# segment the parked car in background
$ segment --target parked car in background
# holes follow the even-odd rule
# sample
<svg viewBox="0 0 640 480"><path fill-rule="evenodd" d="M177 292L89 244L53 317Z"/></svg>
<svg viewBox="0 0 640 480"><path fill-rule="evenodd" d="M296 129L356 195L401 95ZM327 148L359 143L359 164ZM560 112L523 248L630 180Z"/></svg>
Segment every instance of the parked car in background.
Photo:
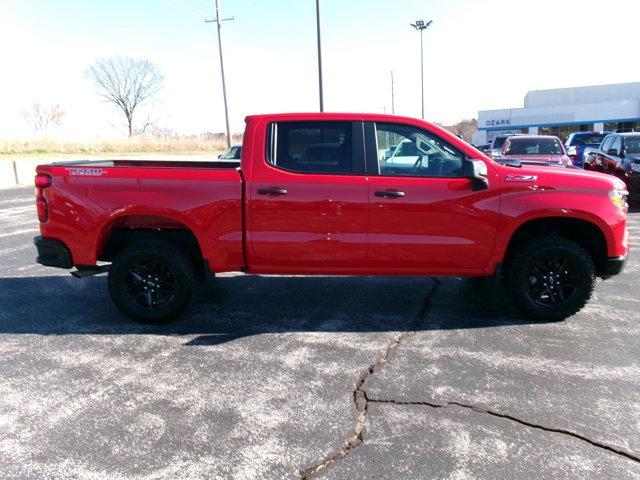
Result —
<svg viewBox="0 0 640 480"><path fill-rule="evenodd" d="M542 165L561 166L565 167L572 166L572 162L559 139L555 136L533 135L522 135L508 138L504 145L500 157L496 160L502 163L517 160L523 163L534 165Z"/></svg>
<svg viewBox="0 0 640 480"><path fill-rule="evenodd" d="M575 132L570 134L564 144L567 154L571 159L574 165L581 168L583 167L584 159L584 152L586 148L597 148L602 142L606 135L607 135L613 132Z"/></svg>
<svg viewBox="0 0 640 480"><path fill-rule="evenodd" d="M516 135L512 133L505 134L498 134L490 141L489 145L488 152L485 152L490 158L495 159L499 157L501 153L503 145L509 137Z"/></svg>
<svg viewBox="0 0 640 480"><path fill-rule="evenodd" d="M584 147L582 158L583 158L583 169L588 170L598 170L593 166L595 165L596 155L599 149L599 145L595 147Z"/></svg>
<svg viewBox="0 0 640 480"><path fill-rule="evenodd" d="M640 193L640 132L631 132L629 133L615 133L607 135L598 149L594 152L590 153L589 163L584 166L590 169L614 175L624 181L627 186L628 191L634 193Z"/></svg>
<svg viewBox="0 0 640 480"><path fill-rule="evenodd" d="M221 160L240 160L241 158L242 145L233 145L223 152L218 158Z"/></svg>
<svg viewBox="0 0 640 480"><path fill-rule="evenodd" d="M475 148L485 154L488 155L490 154L490 145L488 144L484 144L480 145L474 145Z"/></svg>

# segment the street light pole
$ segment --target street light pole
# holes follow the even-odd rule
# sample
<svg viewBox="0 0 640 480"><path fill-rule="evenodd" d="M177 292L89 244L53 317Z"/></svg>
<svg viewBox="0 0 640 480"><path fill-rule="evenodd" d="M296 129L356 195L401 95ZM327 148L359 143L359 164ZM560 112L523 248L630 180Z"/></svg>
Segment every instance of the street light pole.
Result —
<svg viewBox="0 0 640 480"><path fill-rule="evenodd" d="M393 70L390 71L391 81L391 110L392 114L395 114L395 105L394 86L394 79Z"/></svg>
<svg viewBox="0 0 640 480"><path fill-rule="evenodd" d="M425 115L424 108L425 110L424 95L424 65L423 42L423 35L424 29L420 29L420 46L421 68L421 118L424 119Z"/></svg>
<svg viewBox="0 0 640 480"><path fill-rule="evenodd" d="M220 16L219 0L215 0L216 18L212 20L205 20L205 23L210 23L215 22L217 25L217 31L219 52L220 68L221 72L223 96L225 116L226 134L226 138L227 148L230 148L231 144L231 138L229 122L226 85L225 78L222 47L221 38L221 22L235 19L233 17L221 19Z"/></svg>
<svg viewBox="0 0 640 480"><path fill-rule="evenodd" d="M423 42L423 32L432 24L432 20L425 23L423 20L417 20L415 23L410 25L420 32L420 54L421 76L421 110L422 120L425 116L424 91L424 65Z"/></svg>
<svg viewBox="0 0 640 480"><path fill-rule="evenodd" d="M323 91L322 68L321 41L320 9L320 0L316 0L316 8L317 30L317 51L318 67L319 89L319 102L320 112L324 112L323 97Z"/></svg>

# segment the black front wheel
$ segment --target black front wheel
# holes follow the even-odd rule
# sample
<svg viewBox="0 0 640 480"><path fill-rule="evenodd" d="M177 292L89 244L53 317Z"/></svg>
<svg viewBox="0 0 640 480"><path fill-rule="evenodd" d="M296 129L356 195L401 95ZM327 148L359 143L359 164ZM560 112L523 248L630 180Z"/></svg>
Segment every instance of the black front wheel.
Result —
<svg viewBox="0 0 640 480"><path fill-rule="evenodd" d="M574 314L583 308L592 295L595 286L596 274L594 262L588 253L578 244L565 238L550 235L533 239L516 250L508 260L505 266L505 285L513 301L527 316L541 320L561 320Z"/></svg>
<svg viewBox="0 0 640 480"><path fill-rule="evenodd" d="M161 323L169 321L180 315L188 306L192 298L195 282L195 273L192 259L184 252L173 244L157 240L132 243L116 256L109 270L108 281L109 290L112 300L120 312L135 321L142 323Z"/></svg>

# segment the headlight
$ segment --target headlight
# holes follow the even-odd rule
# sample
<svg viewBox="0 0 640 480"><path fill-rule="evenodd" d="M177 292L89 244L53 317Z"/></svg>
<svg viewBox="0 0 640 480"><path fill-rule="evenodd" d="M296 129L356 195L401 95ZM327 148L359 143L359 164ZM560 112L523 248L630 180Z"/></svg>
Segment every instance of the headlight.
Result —
<svg viewBox="0 0 640 480"><path fill-rule="evenodd" d="M622 209L625 210L628 208L627 201L628 191L624 190L619 190L618 189L610 191L610 197L613 204Z"/></svg>

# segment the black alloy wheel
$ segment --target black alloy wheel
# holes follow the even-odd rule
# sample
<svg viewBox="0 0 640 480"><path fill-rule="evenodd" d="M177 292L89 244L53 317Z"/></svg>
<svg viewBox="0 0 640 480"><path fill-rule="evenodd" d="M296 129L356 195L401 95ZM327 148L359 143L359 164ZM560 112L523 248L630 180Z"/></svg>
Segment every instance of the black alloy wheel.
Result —
<svg viewBox="0 0 640 480"><path fill-rule="evenodd" d="M551 234L534 238L515 246L506 259L503 270L505 286L512 300L526 316L534 319L546 321L561 320L573 315L582 309L591 297L595 287L596 271L593 259L584 248L572 240Z"/></svg>
<svg viewBox="0 0 640 480"><path fill-rule="evenodd" d="M157 309L163 308L175 298L175 276L168 266L157 261L151 260L136 263L132 265L127 274L127 286L126 295L129 300L136 303L144 308Z"/></svg>
<svg viewBox="0 0 640 480"><path fill-rule="evenodd" d="M148 240L131 243L115 257L109 270L108 281L109 290L112 300L119 311L134 321L141 323L164 323L176 318L185 311L191 300L195 286L196 271L194 258L190 257L183 249L169 242L161 240Z"/></svg>
<svg viewBox="0 0 640 480"><path fill-rule="evenodd" d="M578 290L580 279L579 275L569 261L565 258L554 256L553 257L540 259L531 265L527 286L527 291L530 297L537 303L543 306L550 306L559 305L565 302L571 301Z"/></svg>

